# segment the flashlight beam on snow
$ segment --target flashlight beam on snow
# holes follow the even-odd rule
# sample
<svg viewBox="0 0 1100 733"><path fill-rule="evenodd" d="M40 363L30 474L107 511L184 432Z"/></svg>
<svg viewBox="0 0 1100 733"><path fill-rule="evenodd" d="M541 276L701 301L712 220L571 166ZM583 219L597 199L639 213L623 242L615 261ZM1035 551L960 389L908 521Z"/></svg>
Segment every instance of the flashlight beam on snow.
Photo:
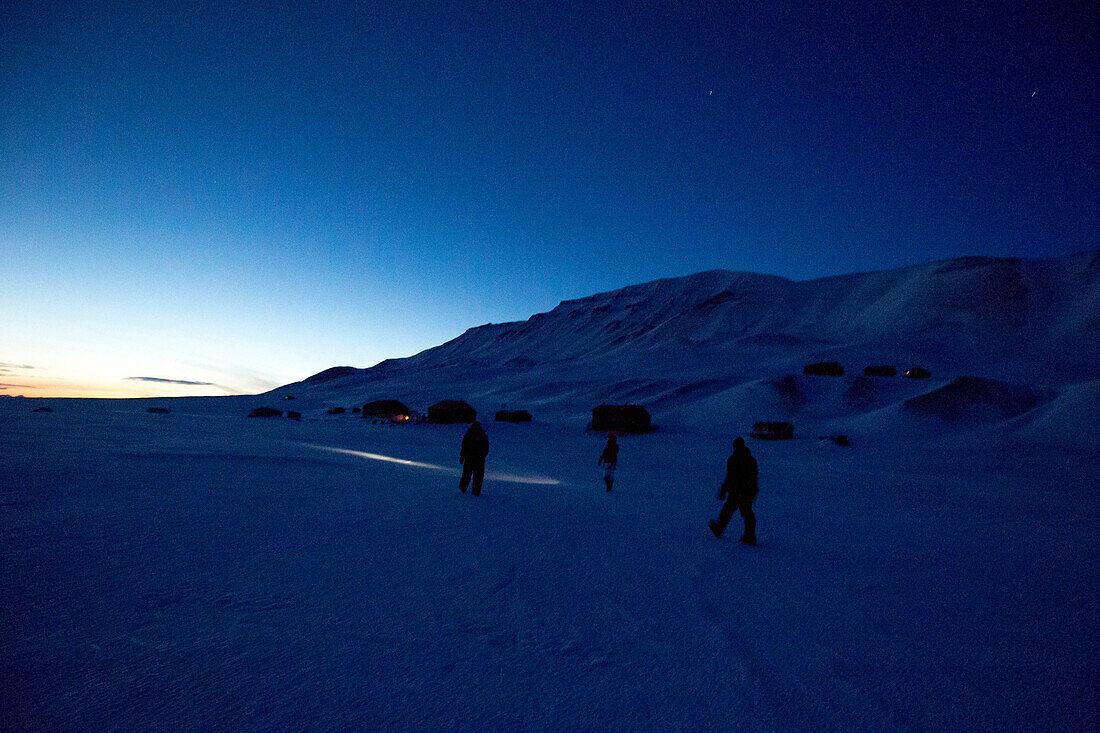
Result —
<svg viewBox="0 0 1100 733"><path fill-rule="evenodd" d="M551 478L538 476L522 476L514 474L489 471L485 475L485 480L525 484L546 485L550 486L561 485L560 481Z"/></svg>
<svg viewBox="0 0 1100 733"><path fill-rule="evenodd" d="M301 444L307 447L339 454L349 455L376 461L392 463L417 468L436 471L452 475L460 475L461 471L455 468L432 463L411 460L369 452L312 444ZM539 476L522 476L517 474L488 471L485 475L486 480L525 484L544 485L561 485L560 481L551 478Z"/></svg>
<svg viewBox="0 0 1100 733"><path fill-rule="evenodd" d="M431 463L416 461L362 451L311 444L303 444L308 447L335 453L355 456L372 460L392 463L431 470L457 474L458 472L453 468Z"/></svg>

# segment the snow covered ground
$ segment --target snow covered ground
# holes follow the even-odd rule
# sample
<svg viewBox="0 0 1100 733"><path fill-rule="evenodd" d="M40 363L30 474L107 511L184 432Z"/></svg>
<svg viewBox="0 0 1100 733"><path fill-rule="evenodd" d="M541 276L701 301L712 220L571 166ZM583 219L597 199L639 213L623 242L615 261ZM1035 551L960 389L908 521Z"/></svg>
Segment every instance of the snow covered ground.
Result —
<svg viewBox="0 0 1100 733"><path fill-rule="evenodd" d="M0 730L326 729L361 728L425 729L1084 730L1100 729L1095 685L1100 676L1100 460L1094 451L1034 439L1039 426L1095 403L1095 383L1067 407L1065 392L1020 430L958 430L858 432L850 449L811 437L776 443L749 442L761 466L758 548L739 545L740 517L721 541L707 531L733 430L686 424L623 439L614 493L604 493L596 460L604 440L577 423L489 424L491 476L480 499L457 492L457 452L464 426L378 425L351 416L303 421L247 419L244 398L168 401L172 415L146 414L147 401L52 400L53 413L32 413L36 400L0 399ZM889 414L861 413L848 429L869 421L937 420L888 407Z"/></svg>

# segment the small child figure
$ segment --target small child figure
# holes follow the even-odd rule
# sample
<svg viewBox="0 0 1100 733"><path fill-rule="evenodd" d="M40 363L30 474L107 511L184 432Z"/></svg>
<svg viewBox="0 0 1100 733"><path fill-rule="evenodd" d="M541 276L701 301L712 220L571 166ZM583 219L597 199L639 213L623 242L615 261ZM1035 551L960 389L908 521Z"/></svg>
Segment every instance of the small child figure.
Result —
<svg viewBox="0 0 1100 733"><path fill-rule="evenodd" d="M617 465L617 457L619 448L615 434L611 434L596 465L604 464L604 480L607 492L611 492L614 479L614 475Z"/></svg>

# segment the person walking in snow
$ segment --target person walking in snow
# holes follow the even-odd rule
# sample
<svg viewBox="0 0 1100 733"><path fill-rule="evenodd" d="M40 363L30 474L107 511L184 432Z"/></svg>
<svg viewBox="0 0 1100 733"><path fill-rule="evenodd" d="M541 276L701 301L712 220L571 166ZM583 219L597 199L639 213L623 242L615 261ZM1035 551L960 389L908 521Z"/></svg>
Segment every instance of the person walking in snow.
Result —
<svg viewBox="0 0 1100 733"><path fill-rule="evenodd" d="M604 480L607 492L611 492L614 479L614 475L617 465L617 458L619 447L617 443L616 435L611 434L598 460L597 465L604 465Z"/></svg>
<svg viewBox="0 0 1100 733"><path fill-rule="evenodd" d="M744 521L744 534L739 540L746 545L756 545L756 518L751 506L758 493L758 465L742 438L738 436L733 443L733 452L727 460L727 474L722 484L718 499L726 500L717 521L710 519L709 528L716 537L720 538L735 512L740 511Z"/></svg>
<svg viewBox="0 0 1100 733"><path fill-rule="evenodd" d="M460 462L463 466L462 475L460 481L460 489L464 494L473 479L472 493L475 496L480 496L485 470L485 459L489 451L488 437L479 421L474 421L469 428L462 439L460 455Z"/></svg>

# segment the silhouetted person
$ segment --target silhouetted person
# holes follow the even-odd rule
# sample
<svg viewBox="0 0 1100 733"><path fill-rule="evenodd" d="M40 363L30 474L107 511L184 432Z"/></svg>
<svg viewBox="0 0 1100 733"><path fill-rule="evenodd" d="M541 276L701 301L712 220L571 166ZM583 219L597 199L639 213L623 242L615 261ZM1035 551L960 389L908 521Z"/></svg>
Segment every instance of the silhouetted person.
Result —
<svg viewBox="0 0 1100 733"><path fill-rule="evenodd" d="M604 480L607 492L611 492L614 479L614 475L617 465L617 457L619 448L616 436L612 434L608 438L608 440L596 465L604 465Z"/></svg>
<svg viewBox="0 0 1100 733"><path fill-rule="evenodd" d="M727 474L722 484L718 499L726 499L717 521L711 520L708 525L716 537L720 538L735 512L739 510L744 520L745 531L740 540L743 544L756 545L756 519L752 509L752 504L758 494L758 468L756 459L752 456L743 439L739 436L733 443L733 453L727 460Z"/></svg>
<svg viewBox="0 0 1100 733"><path fill-rule="evenodd" d="M472 493L475 497L480 495L485 471L485 459L489 450L488 437L480 423L475 421L471 425L463 437L460 455L460 463L464 466L460 482L460 491L465 492L473 479Z"/></svg>

